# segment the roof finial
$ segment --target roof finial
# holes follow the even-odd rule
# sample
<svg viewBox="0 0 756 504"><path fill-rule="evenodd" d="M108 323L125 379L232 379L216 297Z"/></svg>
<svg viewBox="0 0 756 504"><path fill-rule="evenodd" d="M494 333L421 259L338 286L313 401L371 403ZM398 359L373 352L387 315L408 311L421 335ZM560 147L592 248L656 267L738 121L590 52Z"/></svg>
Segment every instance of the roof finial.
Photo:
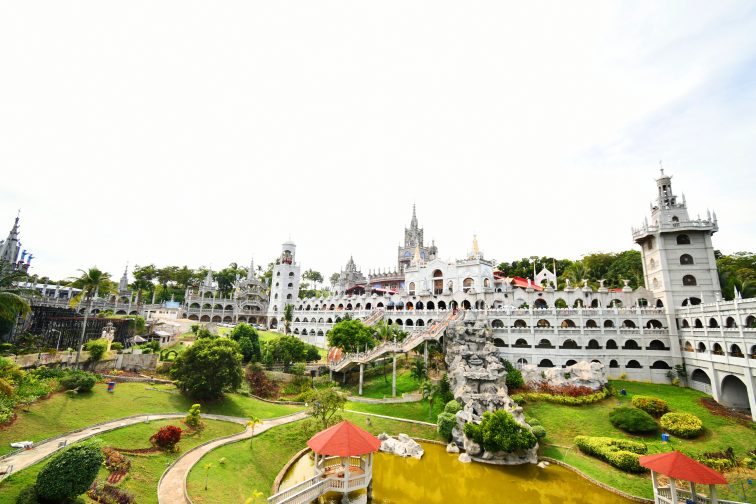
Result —
<svg viewBox="0 0 756 504"><path fill-rule="evenodd" d="M662 178L664 175L664 170L662 162L660 159L659 164L661 174Z"/></svg>

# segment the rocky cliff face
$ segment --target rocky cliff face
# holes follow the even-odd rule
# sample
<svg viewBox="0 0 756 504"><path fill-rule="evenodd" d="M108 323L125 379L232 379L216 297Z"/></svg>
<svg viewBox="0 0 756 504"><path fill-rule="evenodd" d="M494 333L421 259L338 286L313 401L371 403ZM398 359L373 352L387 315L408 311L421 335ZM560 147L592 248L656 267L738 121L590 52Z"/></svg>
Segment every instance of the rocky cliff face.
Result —
<svg viewBox="0 0 756 504"><path fill-rule="evenodd" d="M594 390L598 390L606 386L608 379L606 369L602 363L582 361L565 368L558 367L542 369L532 364L524 365L521 370L523 378L527 385L532 386L537 388L539 384L545 384L553 387L570 386L587 387Z"/></svg>
<svg viewBox="0 0 756 504"><path fill-rule="evenodd" d="M456 415L457 423L452 432L454 442L459 448L464 449L472 460L495 464L537 463L537 445L532 449L509 453L499 452L490 453L464 435L464 424L468 422L481 424L483 413L487 411L494 412L502 409L508 411L517 422L529 428L525 420L522 408L510 399L506 385L506 371L498 350L494 345L492 337L492 329L485 320L477 320L473 312L467 311L463 319L451 324L447 329L445 338L446 350L446 361L451 388L455 398L463 408Z"/></svg>

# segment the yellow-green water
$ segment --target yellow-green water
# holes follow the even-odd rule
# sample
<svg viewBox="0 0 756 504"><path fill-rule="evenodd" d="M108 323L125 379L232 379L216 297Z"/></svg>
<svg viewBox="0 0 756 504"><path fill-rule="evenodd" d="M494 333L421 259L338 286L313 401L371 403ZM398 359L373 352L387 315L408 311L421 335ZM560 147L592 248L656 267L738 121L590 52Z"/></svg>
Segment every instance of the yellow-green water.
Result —
<svg viewBox="0 0 756 504"><path fill-rule="evenodd" d="M542 469L532 464L517 466L496 466L478 463L463 464L457 461L458 455L446 453L444 446L422 443L425 455L419 460L378 453L375 459L373 481L373 503L394 504L418 503L431 504L486 503L547 504L625 504L632 502L590 483L570 470L554 465ZM303 456L291 469L284 479L281 489L289 487L312 476L313 462L309 456ZM321 503L338 503L341 495L333 494L321 499ZM352 503L365 502L365 494L349 494Z"/></svg>

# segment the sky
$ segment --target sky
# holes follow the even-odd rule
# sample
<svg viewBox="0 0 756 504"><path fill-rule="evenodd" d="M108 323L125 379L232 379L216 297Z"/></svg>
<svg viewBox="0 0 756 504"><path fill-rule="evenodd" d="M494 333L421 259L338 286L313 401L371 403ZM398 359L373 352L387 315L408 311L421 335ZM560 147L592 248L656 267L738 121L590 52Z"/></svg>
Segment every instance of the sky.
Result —
<svg viewBox="0 0 756 504"><path fill-rule="evenodd" d="M756 3L747 1L541 2L469 1L160 1L103 2L0 2L0 233L4 237L20 208L22 246L34 254L31 273L59 279L95 265L119 277L127 263L223 268L230 262L269 264L289 238L297 244L297 261L328 276L344 266L351 254L362 271L392 267L414 202L427 242L434 238L443 259L462 258L470 251L475 234L486 257L500 262L534 255L573 258L596 251L613 252L634 248L630 230L648 215L661 160L677 194L685 193L692 217L715 209L721 226L713 244L725 253L756 249L756 168Z"/></svg>

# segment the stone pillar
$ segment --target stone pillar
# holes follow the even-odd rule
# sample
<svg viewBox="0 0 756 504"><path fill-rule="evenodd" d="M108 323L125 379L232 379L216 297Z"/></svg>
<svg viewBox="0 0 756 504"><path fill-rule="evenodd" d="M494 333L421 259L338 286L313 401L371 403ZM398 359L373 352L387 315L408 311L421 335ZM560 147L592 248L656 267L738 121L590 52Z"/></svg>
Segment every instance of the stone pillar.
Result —
<svg viewBox="0 0 756 504"><path fill-rule="evenodd" d="M363 378L364 364L361 363L359 367L359 388L358 395L362 396L363 392Z"/></svg>
<svg viewBox="0 0 756 504"><path fill-rule="evenodd" d="M671 500L674 504L680 502L678 501L676 485L675 479L674 479L670 477L669 480L669 485L671 496Z"/></svg>
<svg viewBox="0 0 756 504"><path fill-rule="evenodd" d="M710 500L711 504L718 504L718 498L717 493L716 486L712 484L709 485L710 493Z"/></svg>
<svg viewBox="0 0 756 504"><path fill-rule="evenodd" d="M396 354L394 351L393 355L392 372L392 397L396 397L396 366L397 362L396 358Z"/></svg>

